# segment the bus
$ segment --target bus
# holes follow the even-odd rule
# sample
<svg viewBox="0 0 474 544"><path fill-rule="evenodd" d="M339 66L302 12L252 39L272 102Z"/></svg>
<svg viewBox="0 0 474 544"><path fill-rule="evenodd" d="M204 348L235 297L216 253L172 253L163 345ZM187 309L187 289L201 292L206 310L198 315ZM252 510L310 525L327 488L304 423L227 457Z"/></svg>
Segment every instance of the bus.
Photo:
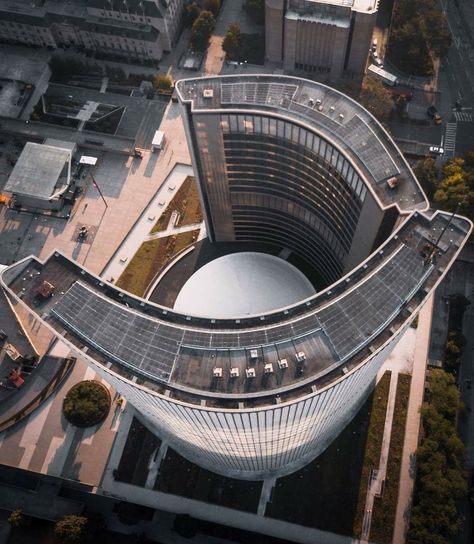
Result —
<svg viewBox="0 0 474 544"><path fill-rule="evenodd" d="M371 63L367 70L368 75L372 76L380 80L386 84L393 87L397 84L398 80L397 76L396 76L377 66Z"/></svg>

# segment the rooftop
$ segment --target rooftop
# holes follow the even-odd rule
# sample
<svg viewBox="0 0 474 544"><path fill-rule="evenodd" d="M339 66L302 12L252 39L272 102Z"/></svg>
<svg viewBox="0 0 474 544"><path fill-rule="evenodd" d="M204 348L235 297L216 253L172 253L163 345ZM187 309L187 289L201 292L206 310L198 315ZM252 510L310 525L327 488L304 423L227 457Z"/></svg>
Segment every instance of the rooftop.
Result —
<svg viewBox="0 0 474 544"><path fill-rule="evenodd" d="M4 271L0 278L31 310L44 319L85 358L89 357L140 385L188 402L233 408L269 404L307 394L337 380L370 357L394 336L439 281L465 241L473 225L463 218L455 217L451 222L448 214L437 213L430 217L415 212L381 247L356 269L326 290L294 305L268 314L235 319L212 319L182 314L125 293L83 269L73 261L56 252L42 264L32 257ZM38 289L45 280L55 285L55 295L48 300L38 299ZM444 227L448 227L438 246L435 259L427 258L433 253L433 244ZM248 375L248 369L253 369L254 377Z"/></svg>
<svg viewBox="0 0 474 544"><path fill-rule="evenodd" d="M427 209L428 202L408 164L389 135L373 116L358 103L346 95L320 83L294 77L259 75L238 75L180 80L176 85L181 101L191 103L192 112L225 111L271 112L304 125L336 145L361 173L367 185L384 207L396 205L402 213ZM387 180L395 176L399 183L395 189L388 186Z"/></svg>
<svg viewBox="0 0 474 544"><path fill-rule="evenodd" d="M71 159L71 151L63 148L29 142L27 142L4 188L5 192L48 200L55 192L55 188L61 180L61 175L65 166ZM64 178L64 184L68 180Z"/></svg>

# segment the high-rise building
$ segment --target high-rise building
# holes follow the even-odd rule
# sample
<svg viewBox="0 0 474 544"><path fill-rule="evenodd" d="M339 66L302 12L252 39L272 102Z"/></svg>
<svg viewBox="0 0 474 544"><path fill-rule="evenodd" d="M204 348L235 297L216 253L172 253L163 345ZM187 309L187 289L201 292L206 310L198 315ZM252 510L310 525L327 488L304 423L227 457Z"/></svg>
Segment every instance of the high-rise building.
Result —
<svg viewBox="0 0 474 544"><path fill-rule="evenodd" d="M387 132L364 108L343 94L321 84L292 77L258 76L232 76L184 80L177 83L177 88L210 240L271 245L287 255L294 253L320 275L320 292L289 306L263 313L225 318L190 315L146 301L118 289L57 252L42 262L30 256L0 273L0 283L23 322L61 339L139 410L150 426L180 454L212 471L240 478L256 479L292 473L322 452L351 420L373 389L377 372L419 310L446 273L472 231L471 221L457 215L428 211L428 203L411 170ZM55 290L53 298L38 297L45 282Z"/></svg>
<svg viewBox="0 0 474 544"><path fill-rule="evenodd" d="M352 76L362 76L369 51L378 8L378 0L266 0L265 20L266 56L269 61L281 63L287 73L303 73L336 79L345 74Z"/></svg>

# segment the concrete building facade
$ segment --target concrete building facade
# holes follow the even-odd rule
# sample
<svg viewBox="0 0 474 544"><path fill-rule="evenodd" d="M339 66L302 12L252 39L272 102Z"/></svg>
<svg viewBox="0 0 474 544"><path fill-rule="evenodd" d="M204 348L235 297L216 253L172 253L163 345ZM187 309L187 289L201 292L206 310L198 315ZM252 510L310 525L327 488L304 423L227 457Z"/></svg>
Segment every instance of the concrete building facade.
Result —
<svg viewBox="0 0 474 544"><path fill-rule="evenodd" d="M66 48L71 47L92 52L97 51L133 60L160 61L164 51L170 51L179 36L180 25L184 0L172 0L160 2L149 0L126 0L122 2L109 0L75 0L66 4L54 2L50 0L42 2L10 2L0 0L0 41L53 48Z"/></svg>
<svg viewBox="0 0 474 544"><path fill-rule="evenodd" d="M366 63L378 8L378 0L266 0L266 56L269 61L281 63L287 73L302 73L319 77L335 79L345 75L358 77L362 75Z"/></svg>

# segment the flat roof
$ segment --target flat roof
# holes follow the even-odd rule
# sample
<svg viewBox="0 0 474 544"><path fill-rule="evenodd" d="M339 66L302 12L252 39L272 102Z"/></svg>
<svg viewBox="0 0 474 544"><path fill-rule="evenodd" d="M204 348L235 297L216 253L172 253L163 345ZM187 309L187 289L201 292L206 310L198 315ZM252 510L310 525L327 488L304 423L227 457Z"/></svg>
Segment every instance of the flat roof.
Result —
<svg viewBox="0 0 474 544"><path fill-rule="evenodd" d="M236 319L216 319L187 315L146 301L123 291L85 270L72 260L56 252L43 263L32 257L10 267L0 275L0 280L12 296L20 297L29 310L48 323L79 354L153 391L170 394L172 398L198 404L204 399L209 405L235 408L237 402L243 402L245 407L274 403L276 394L283 402L329 385L368 360L392 339L436 286L457 255L472 229L472 224L464 218L438 212L431 216L414 212L382 246L360 265L327 289L297 304L269 313ZM49 280L55 287L55 297L40 302L36 296L38 286ZM446 229L436 251L436 260L428 258L442 229ZM216 382L212 377L215 366L222 369L222 379ZM255 378L250 381L246 378L246 368L255 368ZM235 378L229 377L229 368L237 368L240 374ZM266 375L263 362L273 364L273 371ZM299 371L298 355L301 351L306 358ZM284 359L288 362L288 369L281 369L278 362Z"/></svg>
<svg viewBox="0 0 474 544"><path fill-rule="evenodd" d="M359 171L366 184L384 208L396 205L402 213L428 209L428 202L406 160L388 133L376 119L360 104L346 95L321 83L291 76L257 75L232 75L180 80L176 84L177 93L182 103L189 103L194 115L217 111L225 113L247 112L279 115L305 127L325 138L338 148ZM391 189L386 181L395 175L400 182L396 189Z"/></svg>
<svg viewBox="0 0 474 544"><path fill-rule="evenodd" d="M48 200L54 194L54 190L60 178L63 169L65 165L71 158L71 151L66 149L37 143L27 142L4 188L5 192Z"/></svg>

